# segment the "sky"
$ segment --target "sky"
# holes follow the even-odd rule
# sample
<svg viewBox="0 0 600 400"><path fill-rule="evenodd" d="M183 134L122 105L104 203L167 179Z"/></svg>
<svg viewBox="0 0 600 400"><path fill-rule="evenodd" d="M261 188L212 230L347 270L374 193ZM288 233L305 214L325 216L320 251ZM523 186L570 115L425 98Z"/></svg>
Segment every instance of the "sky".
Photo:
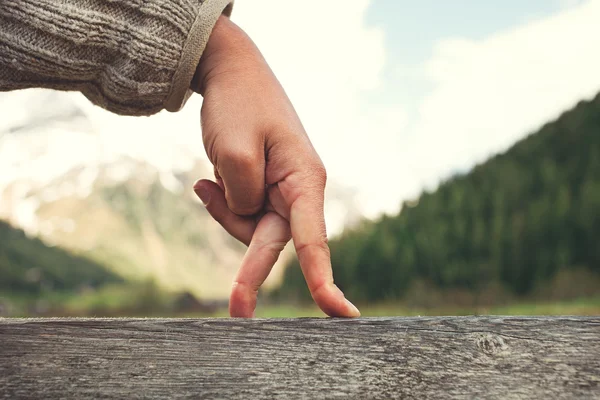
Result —
<svg viewBox="0 0 600 400"><path fill-rule="evenodd" d="M547 0L506 0L501 3L489 1L467 0L454 0L450 2L442 2L434 0L410 1L372 0L365 16L366 25L380 27L384 30L387 54L387 58L383 73L386 84L372 93L372 101L392 101L400 99L407 104L420 100L431 91L433 86L423 74L419 74L419 69L432 55L436 43L446 38L463 38L476 41L485 39L491 35L512 29L552 15L573 7L584 2L577 0L573 1Z"/></svg>
<svg viewBox="0 0 600 400"><path fill-rule="evenodd" d="M286 7L278 7L276 0L257 0L252 2L240 2L234 18L255 39L291 97L332 178L357 189L361 205L368 216L373 217L382 212L395 213L403 200L415 198L422 190L435 188L440 180L458 172L463 172L509 146L583 99L593 97L600 89L600 4L599 0L577 1L540 0L491 2L475 0L437 1L366 0L286 3ZM277 9L277 15L263 16L266 9Z"/></svg>
<svg viewBox="0 0 600 400"><path fill-rule="evenodd" d="M507 0L500 2L465 0L446 2L435 0L311 0L282 2L278 0L236 1L233 18L256 42L290 97L327 169L331 181L355 189L361 209L369 217L398 211L403 200L415 199L422 190L435 188L439 181L459 172L463 172L508 147L583 99L593 97L600 89L600 0L575 1L563 0ZM131 118L115 116L93 106L79 95L70 95L81 105L102 137L104 149L146 160L167 170L182 163L181 149L193 156L205 157L199 130L200 96L193 98L181 112L173 114L165 112L150 118ZM9 93L0 96L0 104L17 104Z"/></svg>

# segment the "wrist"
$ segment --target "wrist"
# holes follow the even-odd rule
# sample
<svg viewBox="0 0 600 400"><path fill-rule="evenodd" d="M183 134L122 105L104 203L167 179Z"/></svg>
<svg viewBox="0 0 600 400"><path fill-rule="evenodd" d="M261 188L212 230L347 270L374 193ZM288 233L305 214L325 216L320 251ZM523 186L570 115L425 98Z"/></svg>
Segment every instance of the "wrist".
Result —
<svg viewBox="0 0 600 400"><path fill-rule="evenodd" d="M191 89L203 95L210 86L236 72L244 70L251 71L253 66L258 60L262 58L258 50L254 44L244 31L235 24L226 16L221 16L215 25L200 61L191 84Z"/></svg>

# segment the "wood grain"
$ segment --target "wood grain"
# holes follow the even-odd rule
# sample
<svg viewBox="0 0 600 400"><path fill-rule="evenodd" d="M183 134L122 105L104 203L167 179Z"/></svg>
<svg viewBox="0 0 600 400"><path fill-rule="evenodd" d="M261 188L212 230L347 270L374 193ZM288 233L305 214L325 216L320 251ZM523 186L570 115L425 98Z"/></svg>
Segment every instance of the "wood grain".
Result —
<svg viewBox="0 0 600 400"><path fill-rule="evenodd" d="M513 317L405 318L235 320L217 319L0 319L0 398L126 398L216 398L239 399L301 398L366 398L379 399L402 398L600 398L600 317L517 318Z"/></svg>

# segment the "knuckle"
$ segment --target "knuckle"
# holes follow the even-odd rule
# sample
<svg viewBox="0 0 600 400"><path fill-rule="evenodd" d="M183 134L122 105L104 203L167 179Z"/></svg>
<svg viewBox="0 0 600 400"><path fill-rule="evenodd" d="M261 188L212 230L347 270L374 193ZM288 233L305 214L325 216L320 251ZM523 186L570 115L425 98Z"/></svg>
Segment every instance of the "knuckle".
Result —
<svg viewBox="0 0 600 400"><path fill-rule="evenodd" d="M327 172L323 164L320 161L316 163L311 167L311 173L319 182L320 183L325 184L327 180Z"/></svg>
<svg viewBox="0 0 600 400"><path fill-rule="evenodd" d="M275 241L262 242L256 243L257 252L265 254L266 257L271 256L278 257L281 252L285 247L289 240L273 240Z"/></svg>
<svg viewBox="0 0 600 400"><path fill-rule="evenodd" d="M245 172L249 170L258 166L261 160L259 152L244 148L231 148L226 151L225 156L225 163L224 168L230 167L236 172Z"/></svg>
<svg viewBox="0 0 600 400"><path fill-rule="evenodd" d="M237 280L233 282L232 289L232 295L236 296L241 295L245 295L249 293L257 293L259 290L260 286L255 284L248 283L241 281Z"/></svg>
<svg viewBox="0 0 600 400"><path fill-rule="evenodd" d="M316 242L303 244L297 247L296 251L298 256L301 257L305 253L312 251L316 251L324 254L330 257L330 249L328 244L328 240L325 234L320 240Z"/></svg>
<svg viewBox="0 0 600 400"><path fill-rule="evenodd" d="M215 180L217 180L217 181L221 179L222 179L219 172L217 167L215 165L213 173L214 171Z"/></svg>
<svg viewBox="0 0 600 400"><path fill-rule="evenodd" d="M242 216L251 216L257 214L262 208L262 204L258 204L254 205L250 204L238 204L233 201L228 201L228 205L230 210L235 214Z"/></svg>
<svg viewBox="0 0 600 400"><path fill-rule="evenodd" d="M243 198L233 197L230 193L226 193L226 200L229 210L235 214L242 216L251 216L256 214L260 212L263 207L263 203L264 199L253 198L249 197L241 197Z"/></svg>

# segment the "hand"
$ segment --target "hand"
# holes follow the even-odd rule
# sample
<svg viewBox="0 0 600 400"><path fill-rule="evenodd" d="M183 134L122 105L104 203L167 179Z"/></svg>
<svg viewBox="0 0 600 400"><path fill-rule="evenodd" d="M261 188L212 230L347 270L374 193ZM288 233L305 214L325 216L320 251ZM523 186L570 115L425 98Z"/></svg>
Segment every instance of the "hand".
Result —
<svg viewBox="0 0 600 400"><path fill-rule="evenodd" d="M334 284L324 219L324 193L326 174L323 164L313 147L288 97L258 50L246 34L226 17L221 17L215 27L201 61L192 86L205 97L201 113L203 140L207 154L215 169L216 183L205 180L196 183L194 189L213 218L217 221L234 237L249 246L233 285L229 309L231 317L253 317L259 288L267 277L287 242L293 238L296 251L312 297L322 310L330 316L357 317L360 313Z"/></svg>

